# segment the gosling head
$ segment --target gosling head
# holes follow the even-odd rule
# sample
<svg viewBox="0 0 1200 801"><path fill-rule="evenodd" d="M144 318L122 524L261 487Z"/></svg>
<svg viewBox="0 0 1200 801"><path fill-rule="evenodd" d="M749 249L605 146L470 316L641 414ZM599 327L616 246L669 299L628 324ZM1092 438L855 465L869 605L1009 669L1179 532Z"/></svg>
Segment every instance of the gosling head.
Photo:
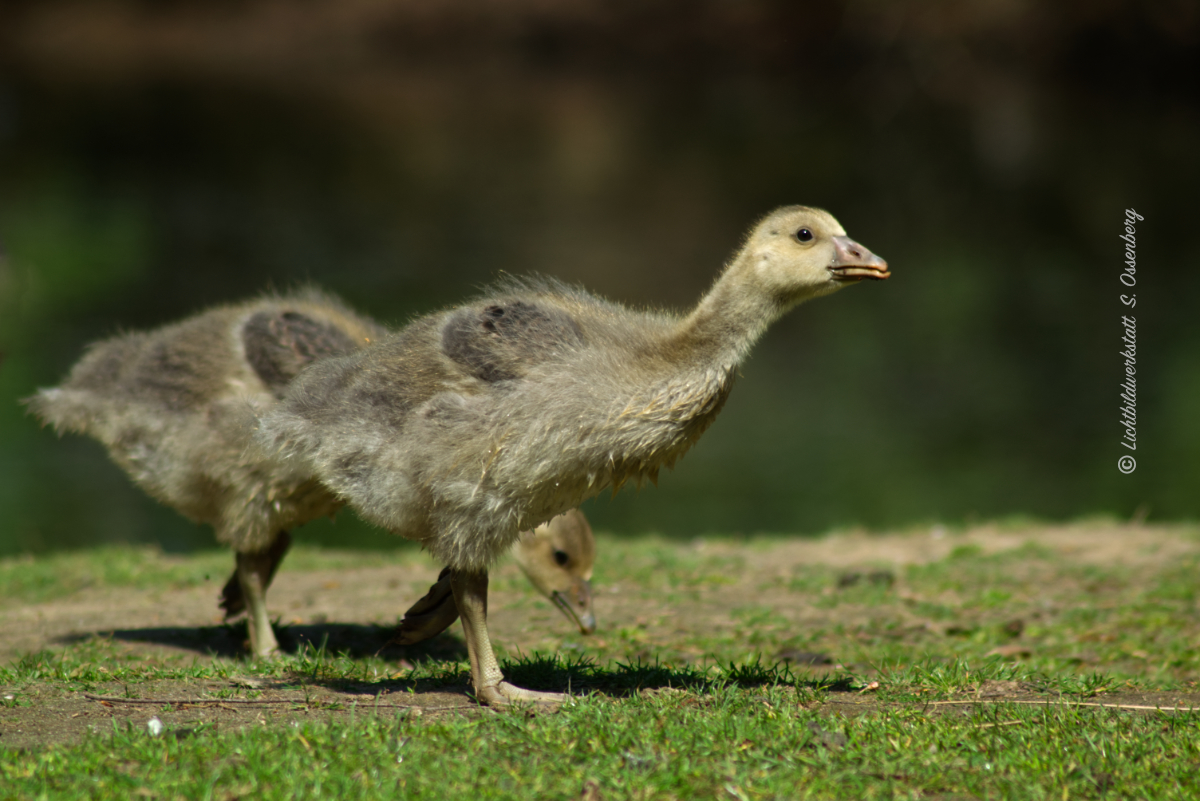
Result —
<svg viewBox="0 0 1200 801"><path fill-rule="evenodd" d="M583 514L578 509L573 509L538 527L532 532L523 532L514 551L515 559L532 584L578 626L583 634L593 633L596 627L590 581L595 559L595 543L591 528Z"/></svg>
<svg viewBox="0 0 1200 801"><path fill-rule="evenodd" d="M762 220L751 232L739 258L755 282L786 309L804 300L828 294L848 285L864 280L882 280L890 277L887 262L847 236L845 231L834 217L821 209L799 206L778 208Z"/></svg>

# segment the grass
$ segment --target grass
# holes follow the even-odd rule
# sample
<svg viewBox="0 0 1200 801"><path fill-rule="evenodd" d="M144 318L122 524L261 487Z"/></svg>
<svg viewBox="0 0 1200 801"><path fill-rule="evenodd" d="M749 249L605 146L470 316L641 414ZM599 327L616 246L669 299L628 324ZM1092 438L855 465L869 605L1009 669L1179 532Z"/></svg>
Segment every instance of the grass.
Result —
<svg viewBox="0 0 1200 801"><path fill-rule="evenodd" d="M1062 707L1038 708L999 705L960 716L932 716L915 706L849 718L828 716L805 709L785 686L749 689L732 684L660 700L588 698L560 715L533 717L508 711L481 720L423 723L402 718L361 714L338 720L226 732L198 730L185 737L151 737L141 728L118 728L89 742L87 749L53 749L3 766L4 785L26 797L134 798L138 796L300 798L577 797L590 780L604 797L749 798L839 797L867 799L944 794L1033 798L1096 797L1113 790L1114 797L1188 798L1200 791L1196 762L1199 733L1195 716L1163 715L1137 717L1119 712Z"/></svg>
<svg viewBox="0 0 1200 801"><path fill-rule="evenodd" d="M602 540L598 586L619 577L623 603L595 640L563 635L556 655L505 653L503 668L513 682L536 689L572 689L576 699L556 714L466 709L419 714L403 703L467 683L466 662L425 659L404 667L391 660L308 647L271 664L211 656L153 655L98 637L27 655L0 667L0 798L724 798L737 799L802 798L1192 798L1200 795L1200 714L1132 708L1197 703L1196 530L1183 528L1159 533L1184 545L1163 559L1148 551L1106 564L1076 559L1039 542L994 551L964 540L941 558L890 572L868 566L856 572L775 556L784 541L709 539L703 547L652 540ZM0 602L10 605L67 597L78 588L128 587L226 577L229 555L177 558L116 548L68 556L0 563ZM82 738L30 750L4 750L6 726L81 692L132 700L184 698L265 704L209 719L187 718L182 702L129 707ZM782 660L797 650L834 653L836 665L809 669ZM286 569L329 568L330 562L314 551ZM337 555L348 564L379 565L380 555ZM165 724L157 737L146 726L153 716ZM381 557L401 564L412 555Z"/></svg>

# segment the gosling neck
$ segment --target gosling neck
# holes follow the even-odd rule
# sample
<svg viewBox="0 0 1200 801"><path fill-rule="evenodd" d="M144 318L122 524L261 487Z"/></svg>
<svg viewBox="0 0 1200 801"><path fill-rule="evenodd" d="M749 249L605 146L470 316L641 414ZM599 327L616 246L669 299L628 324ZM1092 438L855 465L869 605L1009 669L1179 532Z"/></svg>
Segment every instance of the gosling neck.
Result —
<svg viewBox="0 0 1200 801"><path fill-rule="evenodd" d="M675 338L694 353L694 358L719 367L734 368L744 360L752 347L772 323L781 317L797 301L787 302L760 286L752 266L744 257L738 259L726 269L692 312L681 321Z"/></svg>

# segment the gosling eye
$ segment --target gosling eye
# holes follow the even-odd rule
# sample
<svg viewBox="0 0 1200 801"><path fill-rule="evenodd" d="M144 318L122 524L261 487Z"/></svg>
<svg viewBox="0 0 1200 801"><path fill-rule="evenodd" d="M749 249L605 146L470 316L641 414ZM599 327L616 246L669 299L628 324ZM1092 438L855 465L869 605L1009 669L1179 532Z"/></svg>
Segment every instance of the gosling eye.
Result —
<svg viewBox="0 0 1200 801"><path fill-rule="evenodd" d="M561 550L554 550L553 556L556 563L560 566L566 566L569 560L569 555L565 552Z"/></svg>
<svg viewBox="0 0 1200 801"><path fill-rule="evenodd" d="M795 235L796 239L801 242L807 242L813 239L813 233L807 228L800 228Z"/></svg>

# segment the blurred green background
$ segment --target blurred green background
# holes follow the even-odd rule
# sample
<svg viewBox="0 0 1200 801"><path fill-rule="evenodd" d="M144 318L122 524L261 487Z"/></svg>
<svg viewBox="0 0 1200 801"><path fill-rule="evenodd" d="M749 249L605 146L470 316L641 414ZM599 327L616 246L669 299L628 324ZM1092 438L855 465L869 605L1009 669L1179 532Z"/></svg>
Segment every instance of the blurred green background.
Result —
<svg viewBox="0 0 1200 801"><path fill-rule="evenodd" d="M683 308L696 301L755 217L784 202L824 206L893 268L893 278L803 306L767 334L715 427L659 486L588 503L597 527L622 533L817 532L844 526L892 527L1015 516L1057 519L1096 514L1194 520L1200 511L1200 324L1195 187L1200 176L1200 8L1191 2L853 1L816 6L793 2L381 2L377 0L168 2L37 0L0 6L0 532L0 555L125 540L182 550L211 545L211 533L142 496L91 441L41 430L16 401L61 379L88 342L123 330L155 327L210 305L312 280L389 325L463 298L501 271L550 273L630 304ZM1120 475L1121 287L1123 209L1144 214L1138 233L1139 432L1136 473ZM301 529L300 540L367 548L396 542L347 515Z"/></svg>

